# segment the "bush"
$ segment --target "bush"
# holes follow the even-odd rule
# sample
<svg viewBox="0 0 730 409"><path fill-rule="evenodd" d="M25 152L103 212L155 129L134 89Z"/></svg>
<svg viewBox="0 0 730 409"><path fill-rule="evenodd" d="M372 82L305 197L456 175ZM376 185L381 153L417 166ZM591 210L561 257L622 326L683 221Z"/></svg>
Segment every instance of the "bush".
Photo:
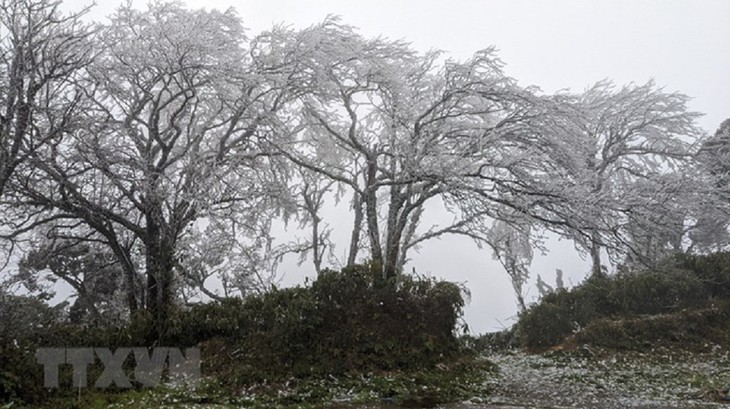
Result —
<svg viewBox="0 0 730 409"><path fill-rule="evenodd" d="M462 290L454 284L437 280L402 276L384 283L369 266L356 266L339 271L325 271L310 286L279 289L245 299L227 299L173 311L164 328L153 328L154 321L148 311L138 311L126 325L99 327L64 324L55 316L33 331L17 327L12 332L13 338L0 336L0 399L28 402L72 392L61 389L50 394L42 389L42 367L36 363L34 354L37 347L91 347L168 346L179 347L200 346L203 360L203 374L216 376L222 384L234 388L260 381L284 381L291 378L389 370L427 369L459 353L461 345L456 336L456 328L464 306ZM98 368L91 366L89 375L92 379Z"/></svg>
<svg viewBox="0 0 730 409"><path fill-rule="evenodd" d="M730 292L730 255L722 253L709 256L696 256L678 255L669 259L657 270L626 273L607 278L589 278L584 283L569 291L562 290L548 295L522 315L517 325L517 330L522 346L533 349L541 349L559 344L571 333L600 319L612 319L670 313L686 308L703 307L711 297L727 297Z"/></svg>
<svg viewBox="0 0 730 409"><path fill-rule="evenodd" d="M0 294L0 351L0 402L12 401L21 402L34 402L43 398L46 394L42 387L43 383L43 374L37 370L35 352L39 338L43 336L56 324L62 319L62 308L50 307L41 300L34 297Z"/></svg>
<svg viewBox="0 0 730 409"><path fill-rule="evenodd" d="M401 276L395 281L384 283L370 266L353 266L340 271L325 270L310 286L278 289L245 300L227 299L197 306L176 315L164 340L167 345L185 346L203 343L204 369L234 383L243 384L257 381L326 374L339 374L355 371L402 369L429 367L460 350L455 331L464 306L462 290L454 284L437 280ZM211 362L205 363L206 349L212 351L227 351L228 359L211 356Z"/></svg>
<svg viewBox="0 0 730 409"><path fill-rule="evenodd" d="M726 252L721 252L703 256L689 255L680 253L674 256L674 260L678 267L692 272L697 277L701 280L712 297L726 298L730 292L730 253Z"/></svg>
<svg viewBox="0 0 730 409"><path fill-rule="evenodd" d="M73 391L67 389L49 390L44 388L43 366L37 362L35 354L38 348L57 347L107 347L113 349L124 346L145 345L131 340L127 327L74 325L63 323L62 307L49 307L42 301L33 297L4 295L0 304L0 309L5 314L1 323L3 330L0 334L0 402L10 402L24 404L34 404L54 396L72 395ZM59 381L61 385L71 385L71 367L64 365L59 368ZM103 369L102 365L98 362L88 367L88 379L96 379Z"/></svg>
<svg viewBox="0 0 730 409"><path fill-rule="evenodd" d="M568 310L552 303L544 303L539 306L533 308L522 317L519 322L519 329L520 339L523 345L532 349L537 349L546 348L560 343L567 335L572 333L574 325Z"/></svg>
<svg viewBox="0 0 730 409"><path fill-rule="evenodd" d="M38 368L35 357L35 344L24 342L17 343L4 338L0 338L0 402L34 403L45 398L47 394L43 387L43 373Z"/></svg>
<svg viewBox="0 0 730 409"><path fill-rule="evenodd" d="M515 349L515 348L519 347L519 341L514 327L496 332L486 333L476 337L469 335L463 335L460 339L465 349L481 354L487 354Z"/></svg>
<svg viewBox="0 0 730 409"><path fill-rule="evenodd" d="M727 327L727 323L730 318L730 304L725 302L721 305L700 309L687 310L671 313L631 318L617 319L603 318L592 322L575 336L575 342L588 344L617 349L642 350L658 346L677 347L692 349L705 349L717 345L727 345L730 341L730 331Z"/></svg>
<svg viewBox="0 0 730 409"><path fill-rule="evenodd" d="M321 334L317 343L322 357L335 353L331 362L337 365L328 369L342 371L359 367L389 369L435 364L443 355L455 352L459 345L455 335L456 327L464 305L464 301L459 287L451 283L403 276L395 283L378 287L376 275L366 266L358 266L339 272L327 271L311 286L321 315L318 330Z"/></svg>

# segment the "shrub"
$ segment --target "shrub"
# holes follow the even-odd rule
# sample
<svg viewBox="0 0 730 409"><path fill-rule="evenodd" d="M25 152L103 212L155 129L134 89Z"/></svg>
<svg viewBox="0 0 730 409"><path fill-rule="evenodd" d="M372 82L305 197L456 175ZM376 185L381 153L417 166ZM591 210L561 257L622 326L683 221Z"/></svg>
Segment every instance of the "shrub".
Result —
<svg viewBox="0 0 730 409"><path fill-rule="evenodd" d="M216 357L203 367L237 384L257 381L323 374L338 374L354 371L401 369L429 367L460 350L455 331L464 306L462 291L456 284L436 280L403 276L392 282L382 282L370 266L353 266L340 271L325 270L309 287L278 289L245 300L229 299L196 306L179 316L174 331L168 333L167 342L173 345L193 345L203 342L203 360L206 350L224 350L234 358L221 360Z"/></svg>
<svg viewBox="0 0 730 409"><path fill-rule="evenodd" d="M680 253L674 256L674 260L679 268L691 271L697 277L701 280L711 296L725 298L730 292L730 253L726 252L721 252L703 256L689 255Z"/></svg>
<svg viewBox="0 0 730 409"><path fill-rule="evenodd" d="M516 331L514 327L500 331L483 334L476 337L469 335L464 335L460 337L460 339L465 349L475 353L486 354L503 351L511 350L519 347L519 340Z"/></svg>
<svg viewBox="0 0 730 409"><path fill-rule="evenodd" d="M657 314L669 312L688 307L693 307L704 304L710 295L710 291L698 276L687 270L672 268L668 270L655 272L646 272L627 277L618 277L613 280L614 290L613 296L617 304L618 315L630 315ZM604 317L612 314L599 314Z"/></svg>
<svg viewBox="0 0 730 409"><path fill-rule="evenodd" d="M31 403L43 398L46 394L42 387L43 383L42 372L37 371L35 352L39 337L44 336L52 326L61 320L62 314L61 308L50 307L41 300L34 297L0 294L0 351L0 402L9 401Z"/></svg>
<svg viewBox="0 0 730 409"><path fill-rule="evenodd" d="M33 403L45 398L47 394L43 387L43 373L38 368L35 357L35 344L28 342L17 342L4 338L0 338L0 402Z"/></svg>
<svg viewBox="0 0 730 409"><path fill-rule="evenodd" d="M571 320L571 314L563 307L550 303L544 303L539 306L531 309L520 319L518 332L522 344L531 349L537 349L546 348L560 343L567 335L571 334L574 328L574 324Z"/></svg>
<svg viewBox="0 0 730 409"><path fill-rule="evenodd" d="M42 367L36 363L34 354L37 347L118 347L163 345L177 347L200 346L203 360L203 374L216 376L222 384L234 388L260 381L284 381L290 378L401 369L427 369L459 353L461 345L456 338L456 328L464 306L463 292L456 284L436 280L404 276L384 283L370 266L356 266L339 271L325 271L310 286L279 289L245 299L226 299L173 311L164 328L153 328L154 321L148 311L138 311L127 324L102 327L62 324L55 315L35 331L19 328L13 329L14 338L0 336L0 400L31 401L50 396L42 387ZM53 392L53 396L72 392L61 390ZM89 375L98 369L92 365Z"/></svg>
<svg viewBox="0 0 730 409"><path fill-rule="evenodd" d="M546 348L560 343L575 330L585 327L596 320L669 313L683 309L704 306L711 297L727 297L730 292L730 255L722 253L709 256L696 256L678 255L669 259L657 270L626 273L607 278L589 278L582 284L568 291L562 290L548 295L522 315L517 325L517 330L522 345L529 348Z"/></svg>
<svg viewBox="0 0 730 409"><path fill-rule="evenodd" d="M681 311L672 313L621 319L602 318L592 322L575 336L575 342L584 343L611 348L621 349L642 350L658 346L679 347L691 349L707 349L711 344L722 345L727 345L730 340L730 331L727 327L727 323L730 316L730 305L725 301L722 305L705 308Z"/></svg>

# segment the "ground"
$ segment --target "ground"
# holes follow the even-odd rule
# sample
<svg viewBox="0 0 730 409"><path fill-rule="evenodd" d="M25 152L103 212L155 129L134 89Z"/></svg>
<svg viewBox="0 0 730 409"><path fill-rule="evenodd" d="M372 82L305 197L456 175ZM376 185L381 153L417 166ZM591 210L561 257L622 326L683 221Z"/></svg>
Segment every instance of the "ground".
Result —
<svg viewBox="0 0 730 409"><path fill-rule="evenodd" d="M435 406L446 409L572 408L608 409L641 408L730 408L730 402L722 404L716 390L730 386L730 351L717 346L706 345L702 353L660 348L643 351L614 351L584 346L573 349L532 354L521 351L510 351L482 355L477 360L489 365L477 365L477 370L458 378L447 378L449 370L442 368L423 374L397 374L330 379L288 382L285 386L244 390L234 396L208 386L192 390L188 387L133 391L114 396L84 391L79 402L64 401L53 405L54 409L65 407L100 407L132 408L155 407L180 408L281 408L396 409L399 402L412 408L433 407L424 396L458 396L457 402ZM313 401L306 397L318 397Z"/></svg>
<svg viewBox="0 0 730 409"><path fill-rule="evenodd" d="M556 408L564 407L605 409L622 408L691 408L730 407L721 403L715 391L730 385L730 358L728 351L716 346L707 346L706 352L691 352L663 349L650 350L643 352L617 352L584 347L568 352L550 352L542 354L528 354L521 352L500 353L489 357L499 368L499 374L488 380L493 393L481 402L490 404L511 405L515 407ZM481 401L474 398L473 403Z"/></svg>

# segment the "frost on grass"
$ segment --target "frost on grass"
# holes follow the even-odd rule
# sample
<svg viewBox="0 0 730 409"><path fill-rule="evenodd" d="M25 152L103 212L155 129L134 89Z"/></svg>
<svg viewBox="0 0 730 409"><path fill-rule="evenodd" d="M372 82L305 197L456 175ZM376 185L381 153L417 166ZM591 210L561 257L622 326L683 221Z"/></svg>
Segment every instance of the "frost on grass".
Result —
<svg viewBox="0 0 730 409"><path fill-rule="evenodd" d="M488 399L492 403L602 408L698 408L723 406L713 401L712 391L730 385L730 373L722 371L730 368L730 358L728 351L715 347L712 352L694 353L659 349L648 352L609 352L601 350L584 348L576 351L532 355L518 352L501 354L490 358L500 367L500 374L491 381L495 394Z"/></svg>

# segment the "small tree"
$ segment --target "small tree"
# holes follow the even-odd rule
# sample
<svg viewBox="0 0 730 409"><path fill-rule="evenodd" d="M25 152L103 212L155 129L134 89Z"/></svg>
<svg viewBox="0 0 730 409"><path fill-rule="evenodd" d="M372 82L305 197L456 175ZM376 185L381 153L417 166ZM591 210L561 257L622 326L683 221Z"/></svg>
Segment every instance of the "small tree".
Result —
<svg viewBox="0 0 730 409"><path fill-rule="evenodd" d="M494 252L494 258L498 260L508 274L517 299L518 306L521 312L527 311L527 306L524 299L523 289L530 276L529 268L533 258L533 253L530 229L524 226L521 229L517 226L501 221L496 221L487 234L490 245Z"/></svg>
<svg viewBox="0 0 730 409"><path fill-rule="evenodd" d="M35 276L42 270L49 270L56 279L61 279L72 287L76 293L76 300L70 309L69 318L72 322L90 321L99 323L124 318L127 314L123 303L124 283L119 264L113 254L102 245L68 239L48 239L36 249L26 253L19 264L20 275Z"/></svg>

